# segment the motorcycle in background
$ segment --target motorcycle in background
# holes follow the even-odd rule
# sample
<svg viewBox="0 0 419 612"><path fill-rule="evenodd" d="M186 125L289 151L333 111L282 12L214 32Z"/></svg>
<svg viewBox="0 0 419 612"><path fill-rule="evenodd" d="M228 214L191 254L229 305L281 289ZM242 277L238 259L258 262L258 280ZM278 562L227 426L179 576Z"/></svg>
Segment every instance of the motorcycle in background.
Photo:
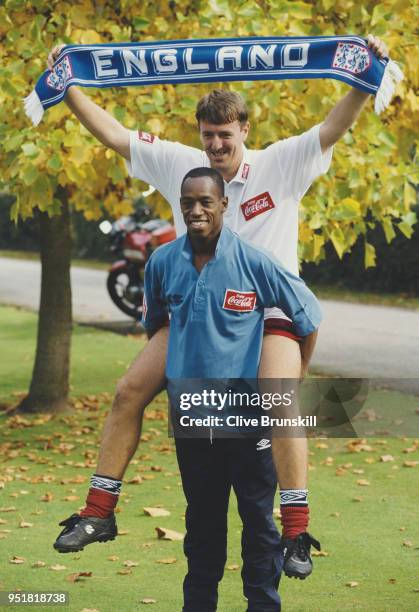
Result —
<svg viewBox="0 0 419 612"><path fill-rule="evenodd" d="M109 271L107 279L107 290L113 302L121 311L137 320L141 317L142 310L144 283L144 269L148 259L155 248L177 238L174 226L166 220L151 218L151 210L144 205L140 211L128 216L124 216L112 223L105 221L99 225L102 232L109 235L110 241L110 249L119 258L112 265Z"/></svg>

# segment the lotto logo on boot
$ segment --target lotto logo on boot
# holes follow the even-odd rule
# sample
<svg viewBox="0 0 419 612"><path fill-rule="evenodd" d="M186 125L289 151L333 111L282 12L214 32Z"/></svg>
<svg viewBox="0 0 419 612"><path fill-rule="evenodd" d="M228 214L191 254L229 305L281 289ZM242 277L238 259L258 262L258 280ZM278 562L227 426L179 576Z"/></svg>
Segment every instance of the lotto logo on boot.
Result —
<svg viewBox="0 0 419 612"><path fill-rule="evenodd" d="M223 306L224 309L236 311L249 312L254 310L256 303L256 292L243 292L235 290L227 289L225 294Z"/></svg>
<svg viewBox="0 0 419 612"><path fill-rule="evenodd" d="M241 206L241 207L245 220L248 221L256 216L275 208L275 205L269 193L270 192L265 192L245 202Z"/></svg>

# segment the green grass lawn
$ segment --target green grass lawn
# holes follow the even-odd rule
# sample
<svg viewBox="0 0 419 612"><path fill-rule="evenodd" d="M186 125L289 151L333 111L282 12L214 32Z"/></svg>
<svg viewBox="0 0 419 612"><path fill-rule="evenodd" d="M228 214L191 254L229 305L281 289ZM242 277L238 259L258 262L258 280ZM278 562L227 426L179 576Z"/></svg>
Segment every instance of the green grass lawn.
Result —
<svg viewBox="0 0 419 612"><path fill-rule="evenodd" d="M157 540L155 528L161 526L184 533L184 501L172 442L167 436L165 396L160 396L148 411L141 444L126 476L117 519L122 535L113 542L90 545L83 553L60 555L53 550L52 544L60 529L57 524L83 505L90 475L94 469L101 427L115 384L140 347L138 338L124 337L83 327L75 327L72 356L72 393L75 408L73 413L52 417L44 415L25 417L11 416L4 412L0 418L1 456L0 546L1 552L0 590L68 591L70 595L69 611L127 612L144 609L143 599L154 599L151 610L173 612L181 610L181 586L186 567L181 542ZM281 579L283 610L306 611L368 610L374 612L419 609L419 527L418 514L419 464L409 467L403 464L419 460L419 440L371 438L361 452L353 439L311 440L310 475L311 531L320 540L327 556L316 557L314 575L304 582ZM36 315L20 310L0 307L0 335L2 347L0 363L0 401L4 407L16 401L29 383L35 344ZM243 612L245 608L240 577L240 522L233 497L229 517L229 549L227 567L220 589L219 611L224 612ZM377 397L390 407L407 401L412 409L419 408L419 399L386 391ZM160 505L170 512L170 517L154 518L144 515L143 507ZM129 484L137 475L142 477L142 483ZM10 563L12 557L22 557L23 563ZM75 575L92 572L88 577Z"/></svg>

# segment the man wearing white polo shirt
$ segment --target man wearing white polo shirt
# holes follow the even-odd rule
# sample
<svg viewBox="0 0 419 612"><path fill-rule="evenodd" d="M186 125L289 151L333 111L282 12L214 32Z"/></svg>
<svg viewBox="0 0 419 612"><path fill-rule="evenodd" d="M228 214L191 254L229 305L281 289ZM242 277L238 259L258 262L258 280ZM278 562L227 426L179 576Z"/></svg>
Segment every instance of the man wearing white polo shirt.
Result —
<svg viewBox="0 0 419 612"><path fill-rule="evenodd" d="M245 102L238 94L225 90L212 91L198 103L196 116L203 150L163 140L142 131L130 131L76 88L71 86L66 95L65 101L85 127L102 142L125 157L132 176L144 180L158 189L171 205L178 234L185 232L179 206L181 178L191 169L198 166L210 166L219 170L225 182L225 190L231 204L224 220L226 225L257 246L265 248L278 258L291 272L298 273L297 249L298 231L298 203L316 177L327 170L331 157L331 148L354 122L369 96L354 88L334 107L324 122L299 136L276 142L264 150L256 151L246 149L244 145L250 130ZM97 531L83 545L102 539L113 516L124 472L138 445L143 409L164 386L165 359L167 351L167 330L162 329L154 336L119 383L114 403L104 428L97 470L93 476L86 506L81 515L103 520L103 531L97 522ZM281 514L288 557L294 548L297 558L304 555L304 536L308 523L307 486L307 444L304 438L274 438L271 444L281 490ZM259 371L259 379L297 379L305 373L313 348L313 341L303 342L296 334L291 321L278 309L269 309L265 315L265 334ZM378 57L386 56L387 49L380 40L369 36L369 46ZM48 57L51 65L61 49L56 46Z"/></svg>

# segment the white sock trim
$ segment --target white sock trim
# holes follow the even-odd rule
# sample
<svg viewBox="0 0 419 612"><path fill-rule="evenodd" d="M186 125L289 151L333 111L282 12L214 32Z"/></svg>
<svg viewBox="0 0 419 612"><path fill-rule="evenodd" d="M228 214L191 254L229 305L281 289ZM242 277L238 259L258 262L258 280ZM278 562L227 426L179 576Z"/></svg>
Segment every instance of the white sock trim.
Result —
<svg viewBox="0 0 419 612"><path fill-rule="evenodd" d="M308 489L284 489L280 491L280 500L281 506L292 505L302 505L304 506L308 504Z"/></svg>

